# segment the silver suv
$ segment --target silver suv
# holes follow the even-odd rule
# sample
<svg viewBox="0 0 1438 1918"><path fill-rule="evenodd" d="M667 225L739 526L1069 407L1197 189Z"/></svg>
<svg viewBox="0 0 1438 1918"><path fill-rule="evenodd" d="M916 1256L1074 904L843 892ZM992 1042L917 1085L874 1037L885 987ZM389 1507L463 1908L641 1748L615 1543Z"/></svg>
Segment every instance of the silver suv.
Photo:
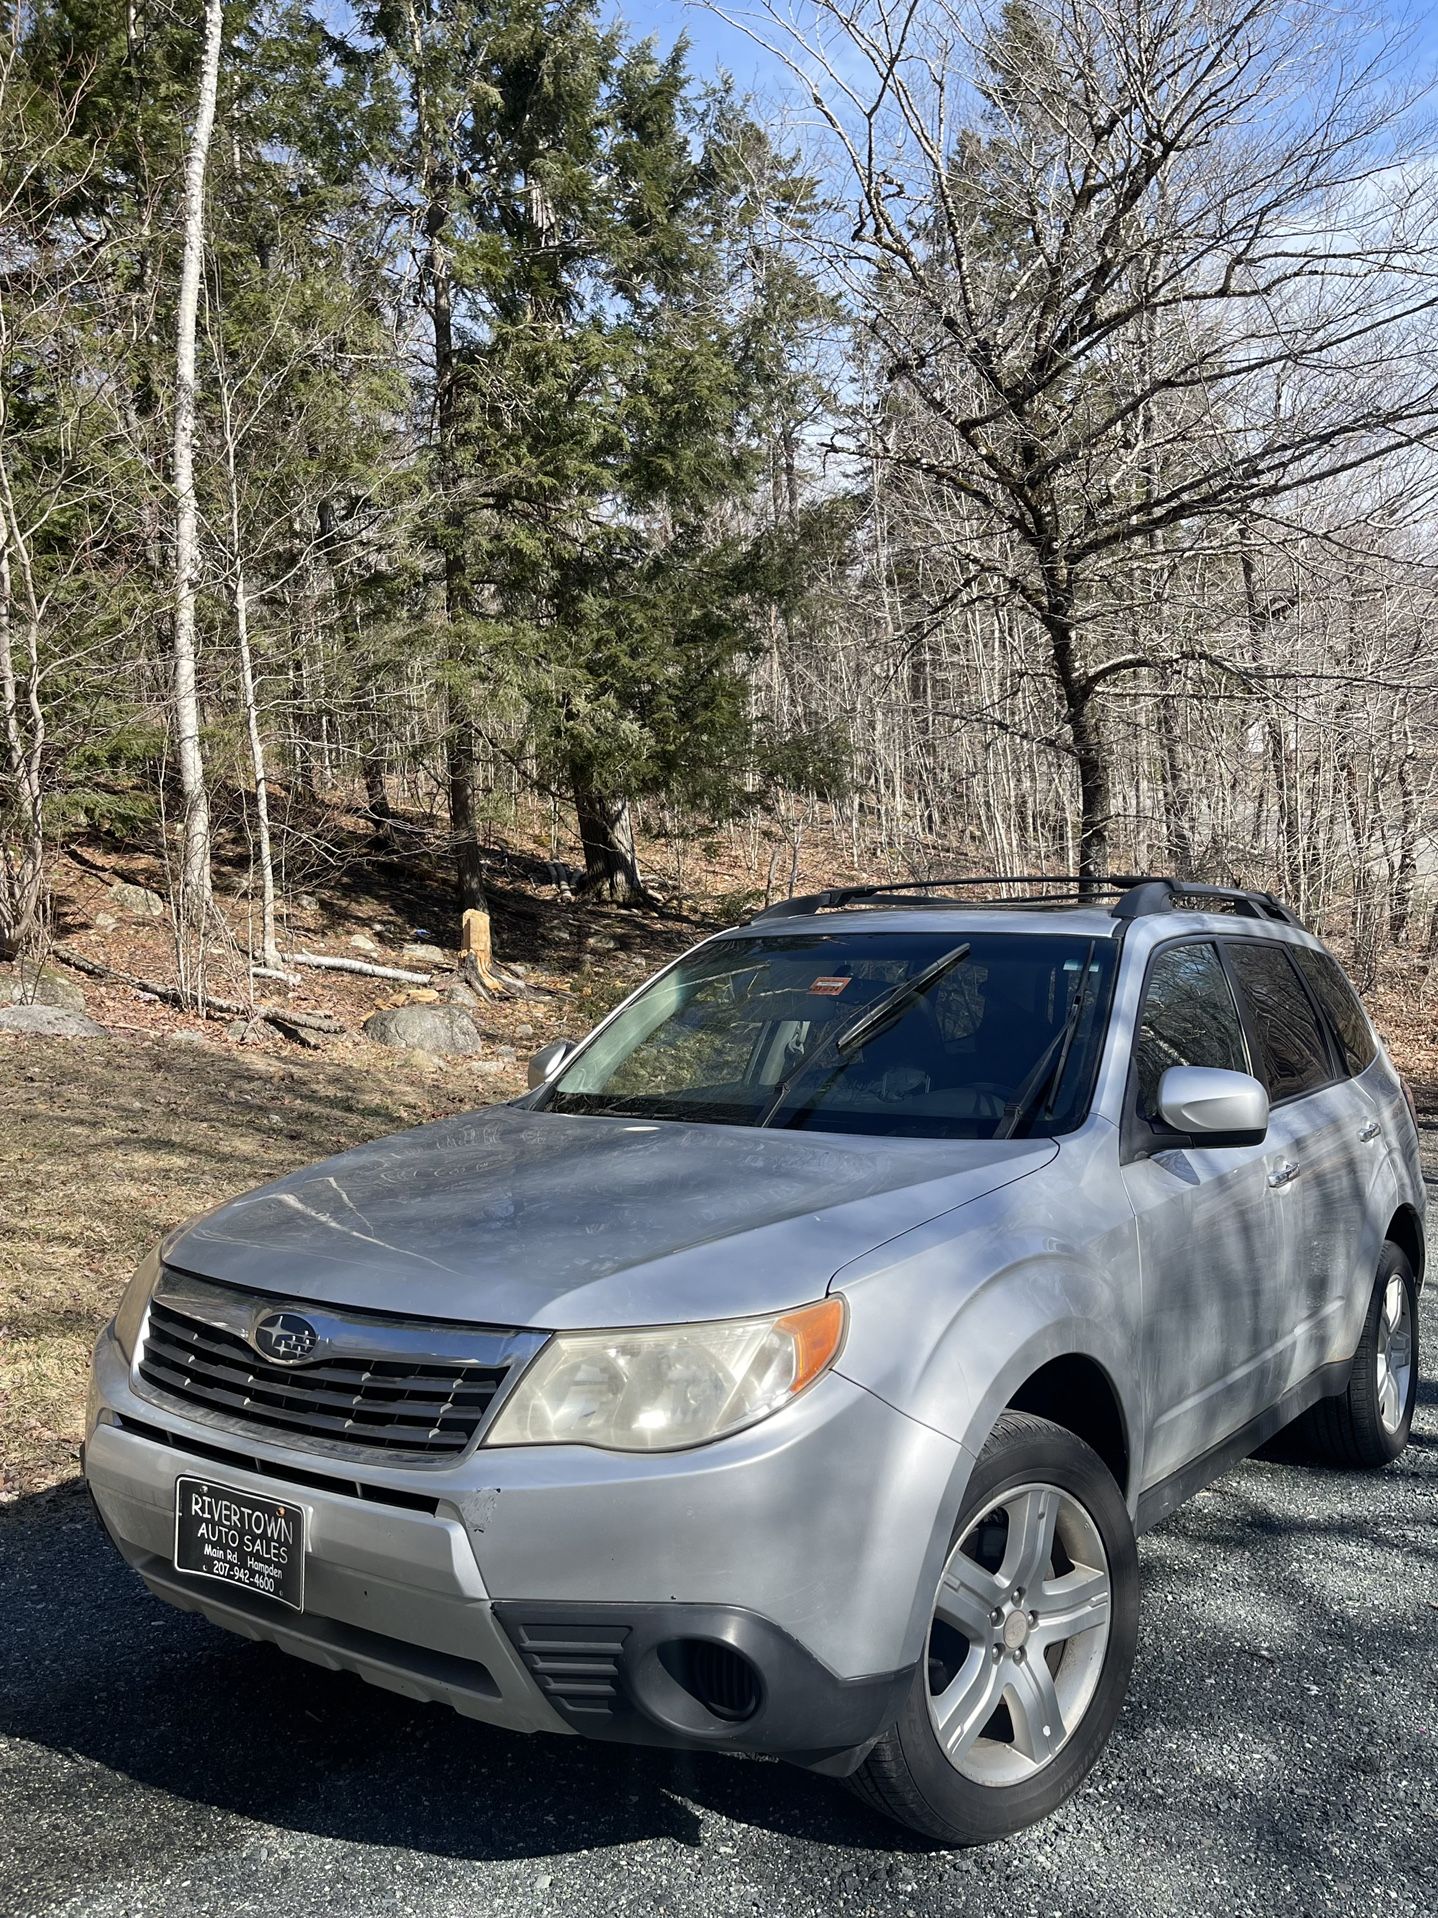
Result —
<svg viewBox="0 0 1438 1918"><path fill-rule="evenodd" d="M1016 901L853 888L788 902L704 942L632 996L581 1044L546 1047L525 1098L345 1153L190 1221L144 1262L96 1349L85 1470L113 1541L156 1596L255 1639L515 1731L777 1755L849 1780L871 1804L946 1844L988 1841L1044 1816L1077 1787L1110 1734L1130 1677L1140 1595L1134 1536L1283 1426L1345 1467L1383 1467L1406 1446L1416 1386L1424 1201L1415 1122L1403 1088L1336 961L1271 896L1150 879L1112 882L1097 899L1034 889Z"/></svg>

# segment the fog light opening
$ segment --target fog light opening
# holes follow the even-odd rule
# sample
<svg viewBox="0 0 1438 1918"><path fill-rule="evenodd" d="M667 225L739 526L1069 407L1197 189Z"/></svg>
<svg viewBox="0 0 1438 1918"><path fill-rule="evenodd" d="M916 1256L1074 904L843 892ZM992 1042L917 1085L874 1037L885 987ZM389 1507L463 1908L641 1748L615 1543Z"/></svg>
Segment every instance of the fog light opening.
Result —
<svg viewBox="0 0 1438 1918"><path fill-rule="evenodd" d="M660 1660L674 1681L712 1717L728 1724L739 1724L753 1717L762 1703L762 1687L758 1672L749 1659L727 1644L706 1640L689 1639L675 1641L661 1649Z"/></svg>

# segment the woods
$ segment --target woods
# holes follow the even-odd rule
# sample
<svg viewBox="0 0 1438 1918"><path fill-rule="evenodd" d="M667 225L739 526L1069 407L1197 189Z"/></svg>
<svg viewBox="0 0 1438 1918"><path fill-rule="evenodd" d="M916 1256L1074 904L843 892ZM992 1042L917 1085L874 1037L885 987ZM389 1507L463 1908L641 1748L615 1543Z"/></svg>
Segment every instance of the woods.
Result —
<svg viewBox="0 0 1438 1918"><path fill-rule="evenodd" d="M751 22L775 77L762 105L701 66L674 31L651 41L586 0L382 0L338 19L289 0L38 0L8 13L0 56L0 957L42 948L53 935L48 878L59 849L89 831L164 850L180 993L205 995L207 954L238 937L222 979L279 965L291 856L324 831L321 800L363 806L380 850L443 849L457 912L485 908L487 846L524 818L590 895L644 907L667 890L645 866L730 830L759 892L784 889L805 832L872 872L1164 870L1274 887L1353 950L1360 978L1391 945L1431 957L1434 894L1433 439L1438 413L1438 191L1413 50L1366 18L1278 0L861 1ZM214 835L240 840L249 876L223 925L210 910Z"/></svg>

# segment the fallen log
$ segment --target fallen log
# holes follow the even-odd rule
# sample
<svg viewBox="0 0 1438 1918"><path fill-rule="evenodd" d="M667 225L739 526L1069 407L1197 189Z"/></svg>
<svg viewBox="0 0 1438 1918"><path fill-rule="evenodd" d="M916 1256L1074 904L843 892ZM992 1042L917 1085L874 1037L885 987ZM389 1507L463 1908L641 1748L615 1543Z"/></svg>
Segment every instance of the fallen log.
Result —
<svg viewBox="0 0 1438 1918"><path fill-rule="evenodd" d="M57 946L51 950L51 957L84 974L108 982L126 985L161 1002L211 1018L240 1016L269 1023L288 1037L295 1037L300 1030L340 1035L345 1029L341 1022L329 1014L307 1012L260 1002L252 1006L225 997L207 996L201 1005L191 1004L179 988L148 980Z"/></svg>
<svg viewBox="0 0 1438 1918"><path fill-rule="evenodd" d="M293 953L284 955L285 965L332 970L427 986L433 983L433 974L339 956Z"/></svg>

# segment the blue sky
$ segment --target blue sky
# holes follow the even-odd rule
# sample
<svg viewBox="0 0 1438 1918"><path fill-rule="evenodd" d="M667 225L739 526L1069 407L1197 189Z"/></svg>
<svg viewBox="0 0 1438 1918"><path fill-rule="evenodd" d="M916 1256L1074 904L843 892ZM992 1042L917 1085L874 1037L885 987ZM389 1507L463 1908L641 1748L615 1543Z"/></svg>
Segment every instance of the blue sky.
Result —
<svg viewBox="0 0 1438 1918"><path fill-rule="evenodd" d="M740 31L730 27L698 0L609 0L609 11L623 18L639 34L653 34L663 47L668 48L682 31L688 34L693 50L692 66L700 78L724 65L744 90L780 91L787 78L777 64ZM1438 0L1411 0L1411 4L1374 1L1376 12L1394 26L1412 28L1412 58L1420 73L1438 68ZM728 10L738 14L758 10L756 0L737 0ZM1343 0L1335 0L1335 12L1345 11Z"/></svg>
<svg viewBox="0 0 1438 1918"><path fill-rule="evenodd" d="M697 75L704 76L722 65L730 71L743 90L772 88L775 80L774 64L746 35L732 28L695 0L611 0L610 11L626 20L638 34L652 34L667 49L682 32L687 33L693 49L692 66ZM740 14L747 9L743 0L730 10Z"/></svg>

